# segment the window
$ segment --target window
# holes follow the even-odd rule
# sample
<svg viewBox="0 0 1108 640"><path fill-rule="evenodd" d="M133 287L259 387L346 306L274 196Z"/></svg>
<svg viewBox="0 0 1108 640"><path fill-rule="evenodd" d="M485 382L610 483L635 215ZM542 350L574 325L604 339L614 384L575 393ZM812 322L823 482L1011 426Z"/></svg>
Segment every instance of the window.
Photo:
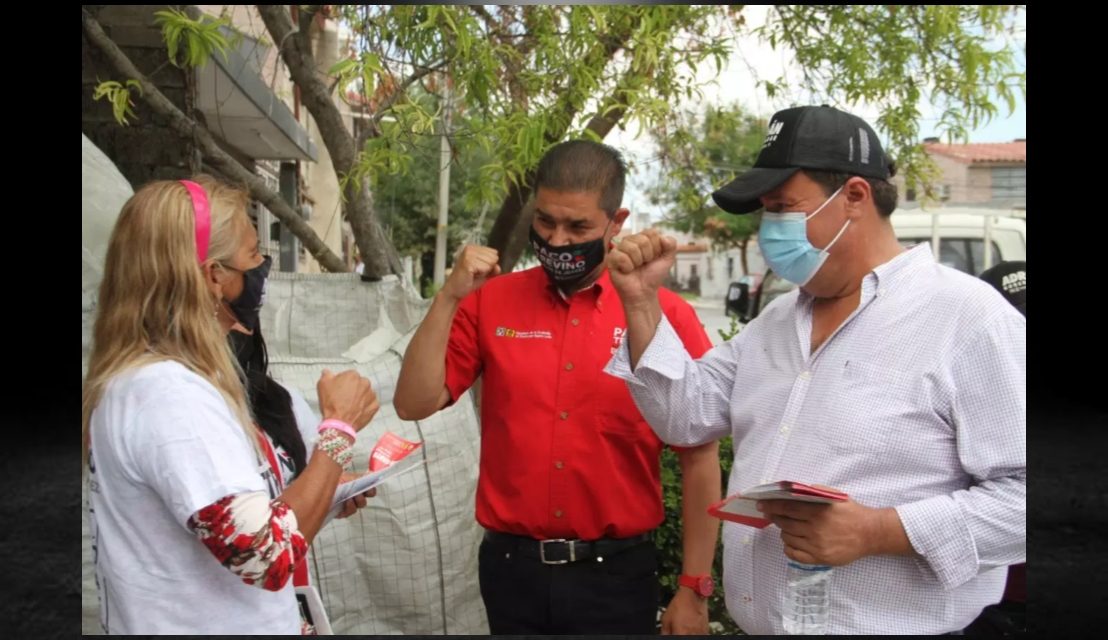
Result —
<svg viewBox="0 0 1108 640"><path fill-rule="evenodd" d="M939 262L943 264L968 274L976 276L984 270L984 239L950 238L940 238L940 247ZM898 240L903 247L911 247L921 243L930 243L930 238L912 238ZM1000 251L995 241L992 244L992 259L994 264L1000 260Z"/></svg>
<svg viewBox="0 0 1108 640"><path fill-rule="evenodd" d="M966 241L961 239L940 239L939 263L972 274L972 268L968 253L968 249Z"/></svg>
<svg viewBox="0 0 1108 640"><path fill-rule="evenodd" d="M1026 168L1022 166L1014 166L1010 167L993 167L991 171L992 187L991 199L995 202L1021 202L1026 200Z"/></svg>
<svg viewBox="0 0 1108 640"><path fill-rule="evenodd" d="M259 233L260 250L262 254L271 255L276 263L279 263L278 257L280 253L280 221L263 205L257 204L257 229ZM256 164L256 174L263 179L267 187L279 193L279 163L259 160Z"/></svg>

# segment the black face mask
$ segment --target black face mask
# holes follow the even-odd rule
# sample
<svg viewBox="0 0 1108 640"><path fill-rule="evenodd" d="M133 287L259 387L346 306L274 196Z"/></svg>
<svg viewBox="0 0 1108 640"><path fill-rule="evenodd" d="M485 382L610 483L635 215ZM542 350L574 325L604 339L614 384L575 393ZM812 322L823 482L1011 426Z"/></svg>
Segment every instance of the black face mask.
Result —
<svg viewBox="0 0 1108 640"><path fill-rule="evenodd" d="M238 271L243 274L243 290L235 301L227 301L228 305L240 323L249 330L254 331L258 325L258 315L261 307L264 302L266 282L272 263L271 256L264 256L263 262L257 267L244 271L224 266L228 269Z"/></svg>
<svg viewBox="0 0 1108 640"><path fill-rule="evenodd" d="M605 259L605 239L603 235L597 239L581 243L556 247L551 245L538 234L532 226L530 230L530 241L536 256L550 280L561 289L566 290L571 289L587 276L594 272Z"/></svg>

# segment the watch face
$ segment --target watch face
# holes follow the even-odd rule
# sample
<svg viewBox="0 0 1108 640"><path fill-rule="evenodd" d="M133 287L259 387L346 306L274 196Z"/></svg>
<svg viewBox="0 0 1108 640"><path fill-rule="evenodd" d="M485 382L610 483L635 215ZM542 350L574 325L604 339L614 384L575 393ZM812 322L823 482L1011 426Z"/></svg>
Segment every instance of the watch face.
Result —
<svg viewBox="0 0 1108 640"><path fill-rule="evenodd" d="M714 592L714 582L712 578L708 576L700 578L697 590L701 596L708 597Z"/></svg>

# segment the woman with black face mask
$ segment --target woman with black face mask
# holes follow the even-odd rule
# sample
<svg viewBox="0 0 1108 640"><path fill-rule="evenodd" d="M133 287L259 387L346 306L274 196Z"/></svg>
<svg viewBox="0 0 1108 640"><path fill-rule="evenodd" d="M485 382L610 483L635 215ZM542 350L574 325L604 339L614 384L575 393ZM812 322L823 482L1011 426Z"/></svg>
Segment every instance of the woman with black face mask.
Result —
<svg viewBox="0 0 1108 640"><path fill-rule="evenodd" d="M257 318L269 264L258 252L258 238L247 214L248 192L200 175L192 180L158 180L140 188L123 207L109 242L83 395L82 439L88 515L102 628L107 634L282 635L310 632L298 601L316 594L296 588L307 583L307 550L327 520L338 484L351 464L356 437L380 408L369 380L352 370L336 374L324 370L316 386L322 422L298 393L291 394L269 378ZM242 347L237 358L228 339ZM245 377L238 356L247 364Z"/></svg>
<svg viewBox="0 0 1108 640"><path fill-rule="evenodd" d="M255 248L251 256L237 255L233 258L240 266L227 263L220 264L228 275L224 282L225 297L218 311L221 322L231 323L227 336L243 374L250 409L259 426L274 444L274 456L284 478L294 479L307 465L307 443L315 439L314 428L320 421L300 393L286 388L271 377L268 371L268 352L260 326L259 313L265 299L265 288L272 261L270 256L261 256ZM357 496L347 502L338 517L347 517L365 504L365 496ZM372 496L376 491L370 491L367 495Z"/></svg>

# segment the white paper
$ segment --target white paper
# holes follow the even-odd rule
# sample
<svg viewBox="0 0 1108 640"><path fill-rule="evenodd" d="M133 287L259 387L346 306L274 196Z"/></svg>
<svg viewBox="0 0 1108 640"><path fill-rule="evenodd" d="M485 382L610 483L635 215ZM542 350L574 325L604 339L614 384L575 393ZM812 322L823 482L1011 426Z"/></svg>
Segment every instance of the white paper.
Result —
<svg viewBox="0 0 1108 640"><path fill-rule="evenodd" d="M419 467L424 462L421 455L410 455L382 469L363 475L349 482L340 484L336 490L331 509L328 514L325 523L336 516L341 510L342 503L355 496L365 492L407 472Z"/></svg>
<svg viewBox="0 0 1108 640"><path fill-rule="evenodd" d="M778 487L766 485L765 488L761 487L754 487L741 494L742 498L750 500L787 500L817 503L832 503L838 501L828 497L796 494Z"/></svg>
<svg viewBox="0 0 1108 640"><path fill-rule="evenodd" d="M780 487L778 482L753 487L732 498L720 507L721 511L757 519L768 520L763 513L757 510L756 503L761 500L785 500L829 504L838 501L828 497L796 494Z"/></svg>

